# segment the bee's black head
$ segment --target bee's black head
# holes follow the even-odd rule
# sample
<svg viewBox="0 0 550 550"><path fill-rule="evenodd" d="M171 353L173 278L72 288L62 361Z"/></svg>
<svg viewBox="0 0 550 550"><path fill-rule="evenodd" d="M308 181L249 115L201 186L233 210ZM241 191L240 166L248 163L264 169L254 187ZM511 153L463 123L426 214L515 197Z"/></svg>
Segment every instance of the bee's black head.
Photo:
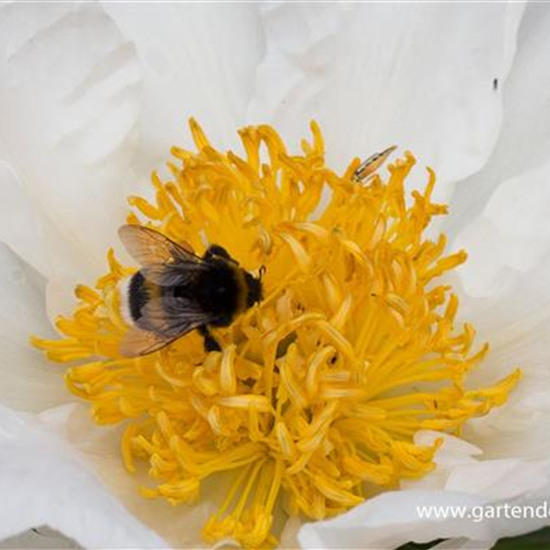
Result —
<svg viewBox="0 0 550 550"><path fill-rule="evenodd" d="M261 275L257 278L250 274L251 273L246 272L246 281L248 289L247 302L247 308L251 307L256 303L260 302L263 298L263 288L261 279Z"/></svg>

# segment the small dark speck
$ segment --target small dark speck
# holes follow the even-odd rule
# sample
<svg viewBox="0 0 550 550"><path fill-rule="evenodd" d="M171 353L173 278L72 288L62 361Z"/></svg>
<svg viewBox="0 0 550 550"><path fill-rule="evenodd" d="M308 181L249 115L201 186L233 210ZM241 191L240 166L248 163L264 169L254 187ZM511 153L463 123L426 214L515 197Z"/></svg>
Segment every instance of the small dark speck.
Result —
<svg viewBox="0 0 550 550"><path fill-rule="evenodd" d="M493 88L495 91L498 90L499 81L498 78L494 78L493 81Z"/></svg>

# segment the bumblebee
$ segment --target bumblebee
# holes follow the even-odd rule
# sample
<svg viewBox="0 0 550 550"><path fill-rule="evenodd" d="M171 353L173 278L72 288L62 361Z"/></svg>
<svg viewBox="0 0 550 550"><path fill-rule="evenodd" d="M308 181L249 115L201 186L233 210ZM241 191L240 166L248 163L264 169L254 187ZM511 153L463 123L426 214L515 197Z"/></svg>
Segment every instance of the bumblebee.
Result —
<svg viewBox="0 0 550 550"><path fill-rule="evenodd" d="M149 228L133 225L124 225L119 230L120 238L129 253L143 267L130 278L122 292L123 309L131 325L120 345L120 354L130 357L145 355L159 350L175 340L194 330L198 330L203 335L206 352L220 350L220 346L210 332L210 327L228 327L237 316L263 299L262 279L264 268L260 268L260 275L256 278L237 263L222 246L212 244L202 257L195 254L189 245L176 243L157 231Z"/></svg>

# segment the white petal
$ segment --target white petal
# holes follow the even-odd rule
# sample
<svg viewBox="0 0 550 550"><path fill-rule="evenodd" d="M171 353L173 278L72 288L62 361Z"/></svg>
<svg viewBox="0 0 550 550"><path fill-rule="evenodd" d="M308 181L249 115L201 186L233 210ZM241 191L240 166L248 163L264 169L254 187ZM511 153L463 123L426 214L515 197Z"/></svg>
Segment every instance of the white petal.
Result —
<svg viewBox="0 0 550 550"><path fill-rule="evenodd" d="M479 339L490 342L492 350L481 369L472 374L469 381L473 385L482 385L502 377L519 365L523 370L524 378L514 392L506 406L494 411L488 417L470 422L464 434L493 457L520 456L530 459L548 457L550 445L546 419L549 412L550 384L549 370L550 356L546 343L550 337L550 286L548 278L550 245L550 234L547 230L548 190L546 183L550 174L550 162L541 169L506 183L497 190L486 210L485 215L469 226L456 240L470 251L470 261L460 272L462 287L463 318L472 320L479 332ZM511 224L517 229L517 234L510 234ZM515 225L509 222L514 219L522 220ZM529 184L530 193L522 192Z"/></svg>
<svg viewBox="0 0 550 550"><path fill-rule="evenodd" d="M298 540L298 534L303 524L302 520L296 516L292 516L286 521L283 529L280 536L279 541L279 548L286 550L290 550L300 548Z"/></svg>
<svg viewBox="0 0 550 550"><path fill-rule="evenodd" d="M490 550L494 545L496 541L495 540L487 541L475 541L468 539L463 538L455 539L454 538L443 541L435 546L433 546L431 550Z"/></svg>
<svg viewBox="0 0 550 550"><path fill-rule="evenodd" d="M140 71L134 48L125 40L112 21L97 4L83 3L44 4L15 3L4 6L0 11L0 132L1 151L20 176L31 200L45 210L49 219L81 249L82 253L91 258L103 258L108 244L114 242L116 228L124 218L127 189L133 178L131 169L134 153L135 127L138 119L140 102Z"/></svg>
<svg viewBox="0 0 550 550"><path fill-rule="evenodd" d="M487 205L483 214L459 234L455 244L470 250L470 260L459 272L458 282L462 285L462 317L474 323L479 332L479 339L489 341L492 348L482 368L471 374L470 382L473 386L482 385L502 377L518 366L522 368L524 377L504 407L494 410L489 416L469 422L463 436L482 448L488 458L498 459L547 460L550 456L550 437L547 427L547 419L550 412L550 355L547 344L550 337L550 285L548 277L550 266L550 233L547 220L550 214L549 198L550 159L541 165L506 181L498 187ZM505 475L509 488L520 482L519 490L529 490L527 476L512 473Z"/></svg>
<svg viewBox="0 0 550 550"><path fill-rule="evenodd" d="M113 18L123 33L135 43L144 73L144 109L141 120L142 136L142 148L146 155L141 165L144 172L148 175L153 166L166 160L173 144L190 146L191 140L187 126L187 117L194 116L203 127L212 142L224 149L237 140L236 130L244 123L246 107L251 95L256 68L263 55L263 40L257 7L254 3L234 4L147 3L133 4L106 2L103 7Z"/></svg>
<svg viewBox="0 0 550 550"><path fill-rule="evenodd" d="M37 411L71 400L64 387L63 378L63 368L46 360L41 353L31 347L29 339L33 334L45 337L52 336L52 330L46 318L44 308L44 279L0 242L0 302L2 306L0 310L0 348L2 352L0 363L0 402L18 410Z"/></svg>
<svg viewBox="0 0 550 550"><path fill-rule="evenodd" d="M2 195L0 206L0 242L9 243L10 247L17 251L18 255L47 278L56 280L67 279L72 283L68 286L71 290L77 282L81 282L87 277L93 277L102 266L100 262L95 262L87 256L70 234L61 232L55 224L47 215L36 200L32 200L12 166L0 160L0 191Z"/></svg>
<svg viewBox="0 0 550 550"><path fill-rule="evenodd" d="M442 538L459 539L437 548L470 548L475 549L490 548L497 539L522 534L539 528L550 523L547 501L550 493L549 472L549 461L532 464L516 462L516 468L506 467L496 461L489 461L461 467L465 469L462 476L455 475L444 490L431 490L413 489L387 493L374 498L333 520L303 526L298 538L303 547L330 548L392 549L411 541L422 543ZM523 507L520 511L521 517L515 518L505 511L506 505L509 509L514 506ZM531 489L515 492L506 488L513 486L515 482ZM495 484L487 483L486 478L489 473ZM540 507L539 516L535 510Z"/></svg>
<svg viewBox="0 0 550 550"><path fill-rule="evenodd" d="M267 55L258 72L256 96L249 112L250 120L271 120L288 136L302 135L310 119L317 118L325 132L328 160L341 168L354 156L365 157L394 143L413 150L421 162L435 167L442 183L439 193L448 194L442 187L478 170L485 162L497 137L501 118L500 96L493 88L494 78L505 78L509 67L517 25L523 8L519 6L479 5L474 11L467 5L407 4L358 4L299 5L284 3L264 5L262 10L267 37Z"/></svg>
<svg viewBox="0 0 550 550"><path fill-rule="evenodd" d="M495 298L472 298L462 293L462 301L465 307L464 318L473 320L479 332L479 340L491 342L491 351L481 367L470 375L470 383L474 386L484 385L504 376L516 367L521 367L524 375L518 386L513 392L505 406L495 410L488 416L469 422L463 436L483 449L486 455L492 458L521 457L528 460L549 458L550 434L547 428L547 419L550 412L550 354L547 343L550 338L550 286L548 278L550 262L545 260L538 268L523 274L515 273L510 287ZM503 239L499 246L507 247Z"/></svg>
<svg viewBox="0 0 550 550"><path fill-rule="evenodd" d="M35 526L48 525L80 543L85 548L167 548L163 540L129 514L119 502L107 491L98 478L91 473L79 455L75 452L61 439L35 425L30 419L26 421L4 407L0 407L0 490L3 496L0 500L0 540Z"/></svg>
<svg viewBox="0 0 550 550"><path fill-rule="evenodd" d="M368 550L378 550L395 548L410 541L421 542L429 542L441 537L458 537L469 535L481 540L486 540L491 538L487 523L474 523L466 519L421 519L419 510L425 506L458 506L471 507L480 505L483 501L479 498L464 494L436 491L415 490L390 492L371 499L347 513L332 520L304 525L299 535L299 540L303 548L354 548Z"/></svg>
<svg viewBox="0 0 550 550"><path fill-rule="evenodd" d="M50 549L61 550L76 550L82 547L73 540L68 538L56 531L41 525L39 529L32 528L22 533L1 541L0 542L0 549L5 550L15 549L20 550Z"/></svg>
<svg viewBox="0 0 550 550"><path fill-rule="evenodd" d="M482 212L492 193L503 181L537 169L548 160L548 152L550 148L550 73L547 69L550 40L548 29L550 22L550 6L546 3L528 3L519 31L517 53L509 76L501 87L503 98L503 123L498 142L486 166L481 171L457 186L455 195L452 200L451 221L450 228L453 232L463 227ZM530 188L528 181L524 191Z"/></svg>
<svg viewBox="0 0 550 550"><path fill-rule="evenodd" d="M550 213L550 158L539 167L507 180L498 187L482 215L467 226L457 237L454 244L454 248L465 248L469 254L469 261L459 272L460 279L466 292L473 297L488 297L497 298L519 281L520 277L536 267L550 251L550 225L548 221Z"/></svg>
<svg viewBox="0 0 550 550"><path fill-rule="evenodd" d="M434 459L436 467L430 474L418 480L409 481L405 480L401 482L401 488L406 489L428 489L432 490L441 489L446 486L448 479L453 470L459 466L475 464L477 462L476 457L484 453L479 448L465 441L449 435L433 431L423 430L415 434L414 438L416 445L432 446L437 439L442 439L443 443L436 455Z"/></svg>
<svg viewBox="0 0 550 550"><path fill-rule="evenodd" d="M520 459L504 459L500 460L481 461L477 463L461 465L453 469L445 485L446 490L482 496L493 501L508 500L530 493L545 486L548 482L547 475L548 465L543 462L530 462Z"/></svg>
<svg viewBox="0 0 550 550"><path fill-rule="evenodd" d="M218 508L219 500L225 496L226 484L218 477L214 484L207 482L201 491L200 500L193 504L173 507L163 500L148 500L139 495L138 490L139 485L152 486L151 480L147 477L145 469L133 476L125 470L119 452L122 427L110 428L94 424L90 417L87 406L82 404L73 404L46 411L40 415L40 422L73 447L80 451L88 467L98 475L109 489L135 517L158 533L175 548L203 548L208 546L202 541L200 533L207 520Z"/></svg>

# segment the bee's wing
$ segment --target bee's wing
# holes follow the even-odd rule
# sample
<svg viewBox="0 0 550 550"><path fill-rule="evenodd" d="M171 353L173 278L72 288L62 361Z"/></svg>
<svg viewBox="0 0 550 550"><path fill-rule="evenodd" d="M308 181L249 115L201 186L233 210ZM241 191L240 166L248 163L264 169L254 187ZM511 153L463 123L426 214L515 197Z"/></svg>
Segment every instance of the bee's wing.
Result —
<svg viewBox="0 0 550 550"><path fill-rule="evenodd" d="M142 308L140 317L137 323L138 327L130 328L123 339L119 348L122 355L132 357L149 354L162 348L191 331L211 322L215 319L203 311L198 304L188 299L163 296L165 297L153 299Z"/></svg>
<svg viewBox="0 0 550 550"><path fill-rule="evenodd" d="M187 244L181 245L173 241L158 231L146 227L135 225L123 225L118 232L119 236L128 251L134 259L144 266L155 264L161 264L175 261L179 261L189 263L200 263L204 260L195 255L191 247Z"/></svg>
<svg viewBox="0 0 550 550"><path fill-rule="evenodd" d="M169 264L152 264L142 268L140 272L146 279L157 285L164 287L189 287L197 284L200 276L200 273L208 269L208 264L201 262L176 261Z"/></svg>
<svg viewBox="0 0 550 550"><path fill-rule="evenodd" d="M131 327L126 333L119 345L119 352L126 357L136 357L146 355L158 351L169 344L177 338L175 337L168 338L164 335L140 329L136 327Z"/></svg>
<svg viewBox="0 0 550 550"><path fill-rule="evenodd" d="M163 297L151 299L141 310L141 316L138 322L138 326L145 329L167 335L167 336L176 335L180 336L198 327L212 322L215 318L203 310L200 305L191 299L178 297L163 296Z"/></svg>

